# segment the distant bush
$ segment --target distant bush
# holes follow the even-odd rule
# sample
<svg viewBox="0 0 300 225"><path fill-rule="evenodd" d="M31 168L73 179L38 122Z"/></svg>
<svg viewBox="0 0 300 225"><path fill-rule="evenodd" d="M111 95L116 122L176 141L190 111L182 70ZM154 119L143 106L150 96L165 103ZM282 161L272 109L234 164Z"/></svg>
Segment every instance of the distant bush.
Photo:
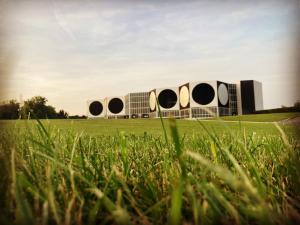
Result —
<svg viewBox="0 0 300 225"><path fill-rule="evenodd" d="M20 104L15 100L11 100L7 102L3 102L1 105L0 103L0 119L18 119L19 117Z"/></svg>
<svg viewBox="0 0 300 225"><path fill-rule="evenodd" d="M68 113L63 110L59 110L57 113L54 107L50 105L46 105L47 101L48 101L45 97L39 96L35 96L30 99L26 100L22 106L15 100L11 100L6 102L0 103L0 119L16 119L20 118L25 119L29 118L40 119L63 119L68 118Z"/></svg>
<svg viewBox="0 0 300 225"><path fill-rule="evenodd" d="M57 114L57 118L60 119L64 119L69 117L68 113L63 110L60 110Z"/></svg>
<svg viewBox="0 0 300 225"><path fill-rule="evenodd" d="M84 115L78 116L80 115L74 115L67 117L70 119L85 119L88 118Z"/></svg>

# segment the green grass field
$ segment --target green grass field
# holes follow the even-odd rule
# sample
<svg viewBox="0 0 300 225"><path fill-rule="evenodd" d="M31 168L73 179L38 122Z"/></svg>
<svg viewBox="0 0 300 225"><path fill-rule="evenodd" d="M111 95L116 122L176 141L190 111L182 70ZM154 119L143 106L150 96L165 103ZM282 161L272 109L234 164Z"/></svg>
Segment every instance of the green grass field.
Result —
<svg viewBox="0 0 300 225"><path fill-rule="evenodd" d="M296 224L300 222L300 150L298 140L299 128L294 126L283 126L273 123L262 123L207 121L163 120L163 125L159 119L113 120L96 119L98 120L84 120L0 121L0 191L2 195L0 199L0 224L179 224Z"/></svg>
<svg viewBox="0 0 300 225"><path fill-rule="evenodd" d="M236 116L229 116L221 117L222 120L231 121L243 121L262 122L276 122L300 116L300 113L294 112L290 112L288 113L279 113L261 114L255 114Z"/></svg>
<svg viewBox="0 0 300 225"><path fill-rule="evenodd" d="M253 132L263 135L267 135L278 134L278 131L273 124L269 122L274 122L281 121L288 118L292 118L300 115L299 113L278 113L274 114L264 114L223 117L219 120L205 121L200 121L178 120L177 124L180 135L200 135L205 134L200 124L201 123L210 130L220 134L227 132L227 128L233 131L239 132L244 129L248 132L252 133ZM114 135L121 131L123 131L128 134L143 135L145 132L152 135L159 136L163 134L160 119L146 119L116 120L112 119L108 120L104 119L94 119L88 120L82 119L84 120L42 120L46 126L50 123L54 126L62 130L72 130L76 132L82 132L91 135ZM0 125L8 127L6 128L21 129L32 125L33 122L24 120L18 121L0 121ZM298 128L291 126L285 126L285 131L289 133L295 132ZM164 120L167 128L169 127L168 120ZM247 123L249 122L267 122L269 123ZM226 122L228 120L237 122ZM167 129L168 133L169 129Z"/></svg>

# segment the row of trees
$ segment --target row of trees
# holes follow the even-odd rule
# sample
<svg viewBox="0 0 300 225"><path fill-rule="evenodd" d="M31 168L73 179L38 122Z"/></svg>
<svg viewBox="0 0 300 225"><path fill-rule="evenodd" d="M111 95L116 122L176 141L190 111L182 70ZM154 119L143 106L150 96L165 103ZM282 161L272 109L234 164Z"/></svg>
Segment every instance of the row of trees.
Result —
<svg viewBox="0 0 300 225"><path fill-rule="evenodd" d="M24 103L21 107L20 103L15 100L11 100L8 102L1 104L0 105L0 119L13 119L24 118L22 119L33 118L43 119L47 118L51 119L58 118L65 119L63 118L68 118L68 113L63 110L56 111L54 107L46 104L48 100L44 97L40 96L36 96L26 101L24 101Z"/></svg>

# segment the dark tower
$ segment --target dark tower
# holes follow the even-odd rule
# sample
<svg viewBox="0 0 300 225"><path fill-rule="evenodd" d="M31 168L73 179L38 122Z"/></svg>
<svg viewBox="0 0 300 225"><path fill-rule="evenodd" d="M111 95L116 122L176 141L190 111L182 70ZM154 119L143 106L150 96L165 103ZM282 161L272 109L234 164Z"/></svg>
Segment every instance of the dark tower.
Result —
<svg viewBox="0 0 300 225"><path fill-rule="evenodd" d="M254 113L258 110L262 110L263 108L262 86L260 82L252 80L244 80L240 81L241 104L242 114L250 114Z"/></svg>

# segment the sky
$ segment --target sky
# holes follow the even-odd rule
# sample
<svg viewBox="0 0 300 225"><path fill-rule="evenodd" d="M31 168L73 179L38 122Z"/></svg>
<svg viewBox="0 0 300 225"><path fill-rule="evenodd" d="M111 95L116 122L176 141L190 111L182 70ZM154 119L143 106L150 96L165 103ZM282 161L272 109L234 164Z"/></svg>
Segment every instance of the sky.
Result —
<svg viewBox="0 0 300 225"><path fill-rule="evenodd" d="M86 100L99 99L109 96L122 96L130 92L147 91L156 88L177 86L192 81L220 80L226 82L253 79L263 83L264 109L291 105L300 98L298 89L300 85L297 68L299 60L299 21L300 0L272 1L161 1L156 0L148 1L95 1L91 0L79 1L34 1L0 0L2 6L0 27L2 32L0 34L1 65L6 68L1 78L2 100L9 99L25 100L36 95L45 96L50 104L58 110L63 109L72 114L86 114Z"/></svg>

